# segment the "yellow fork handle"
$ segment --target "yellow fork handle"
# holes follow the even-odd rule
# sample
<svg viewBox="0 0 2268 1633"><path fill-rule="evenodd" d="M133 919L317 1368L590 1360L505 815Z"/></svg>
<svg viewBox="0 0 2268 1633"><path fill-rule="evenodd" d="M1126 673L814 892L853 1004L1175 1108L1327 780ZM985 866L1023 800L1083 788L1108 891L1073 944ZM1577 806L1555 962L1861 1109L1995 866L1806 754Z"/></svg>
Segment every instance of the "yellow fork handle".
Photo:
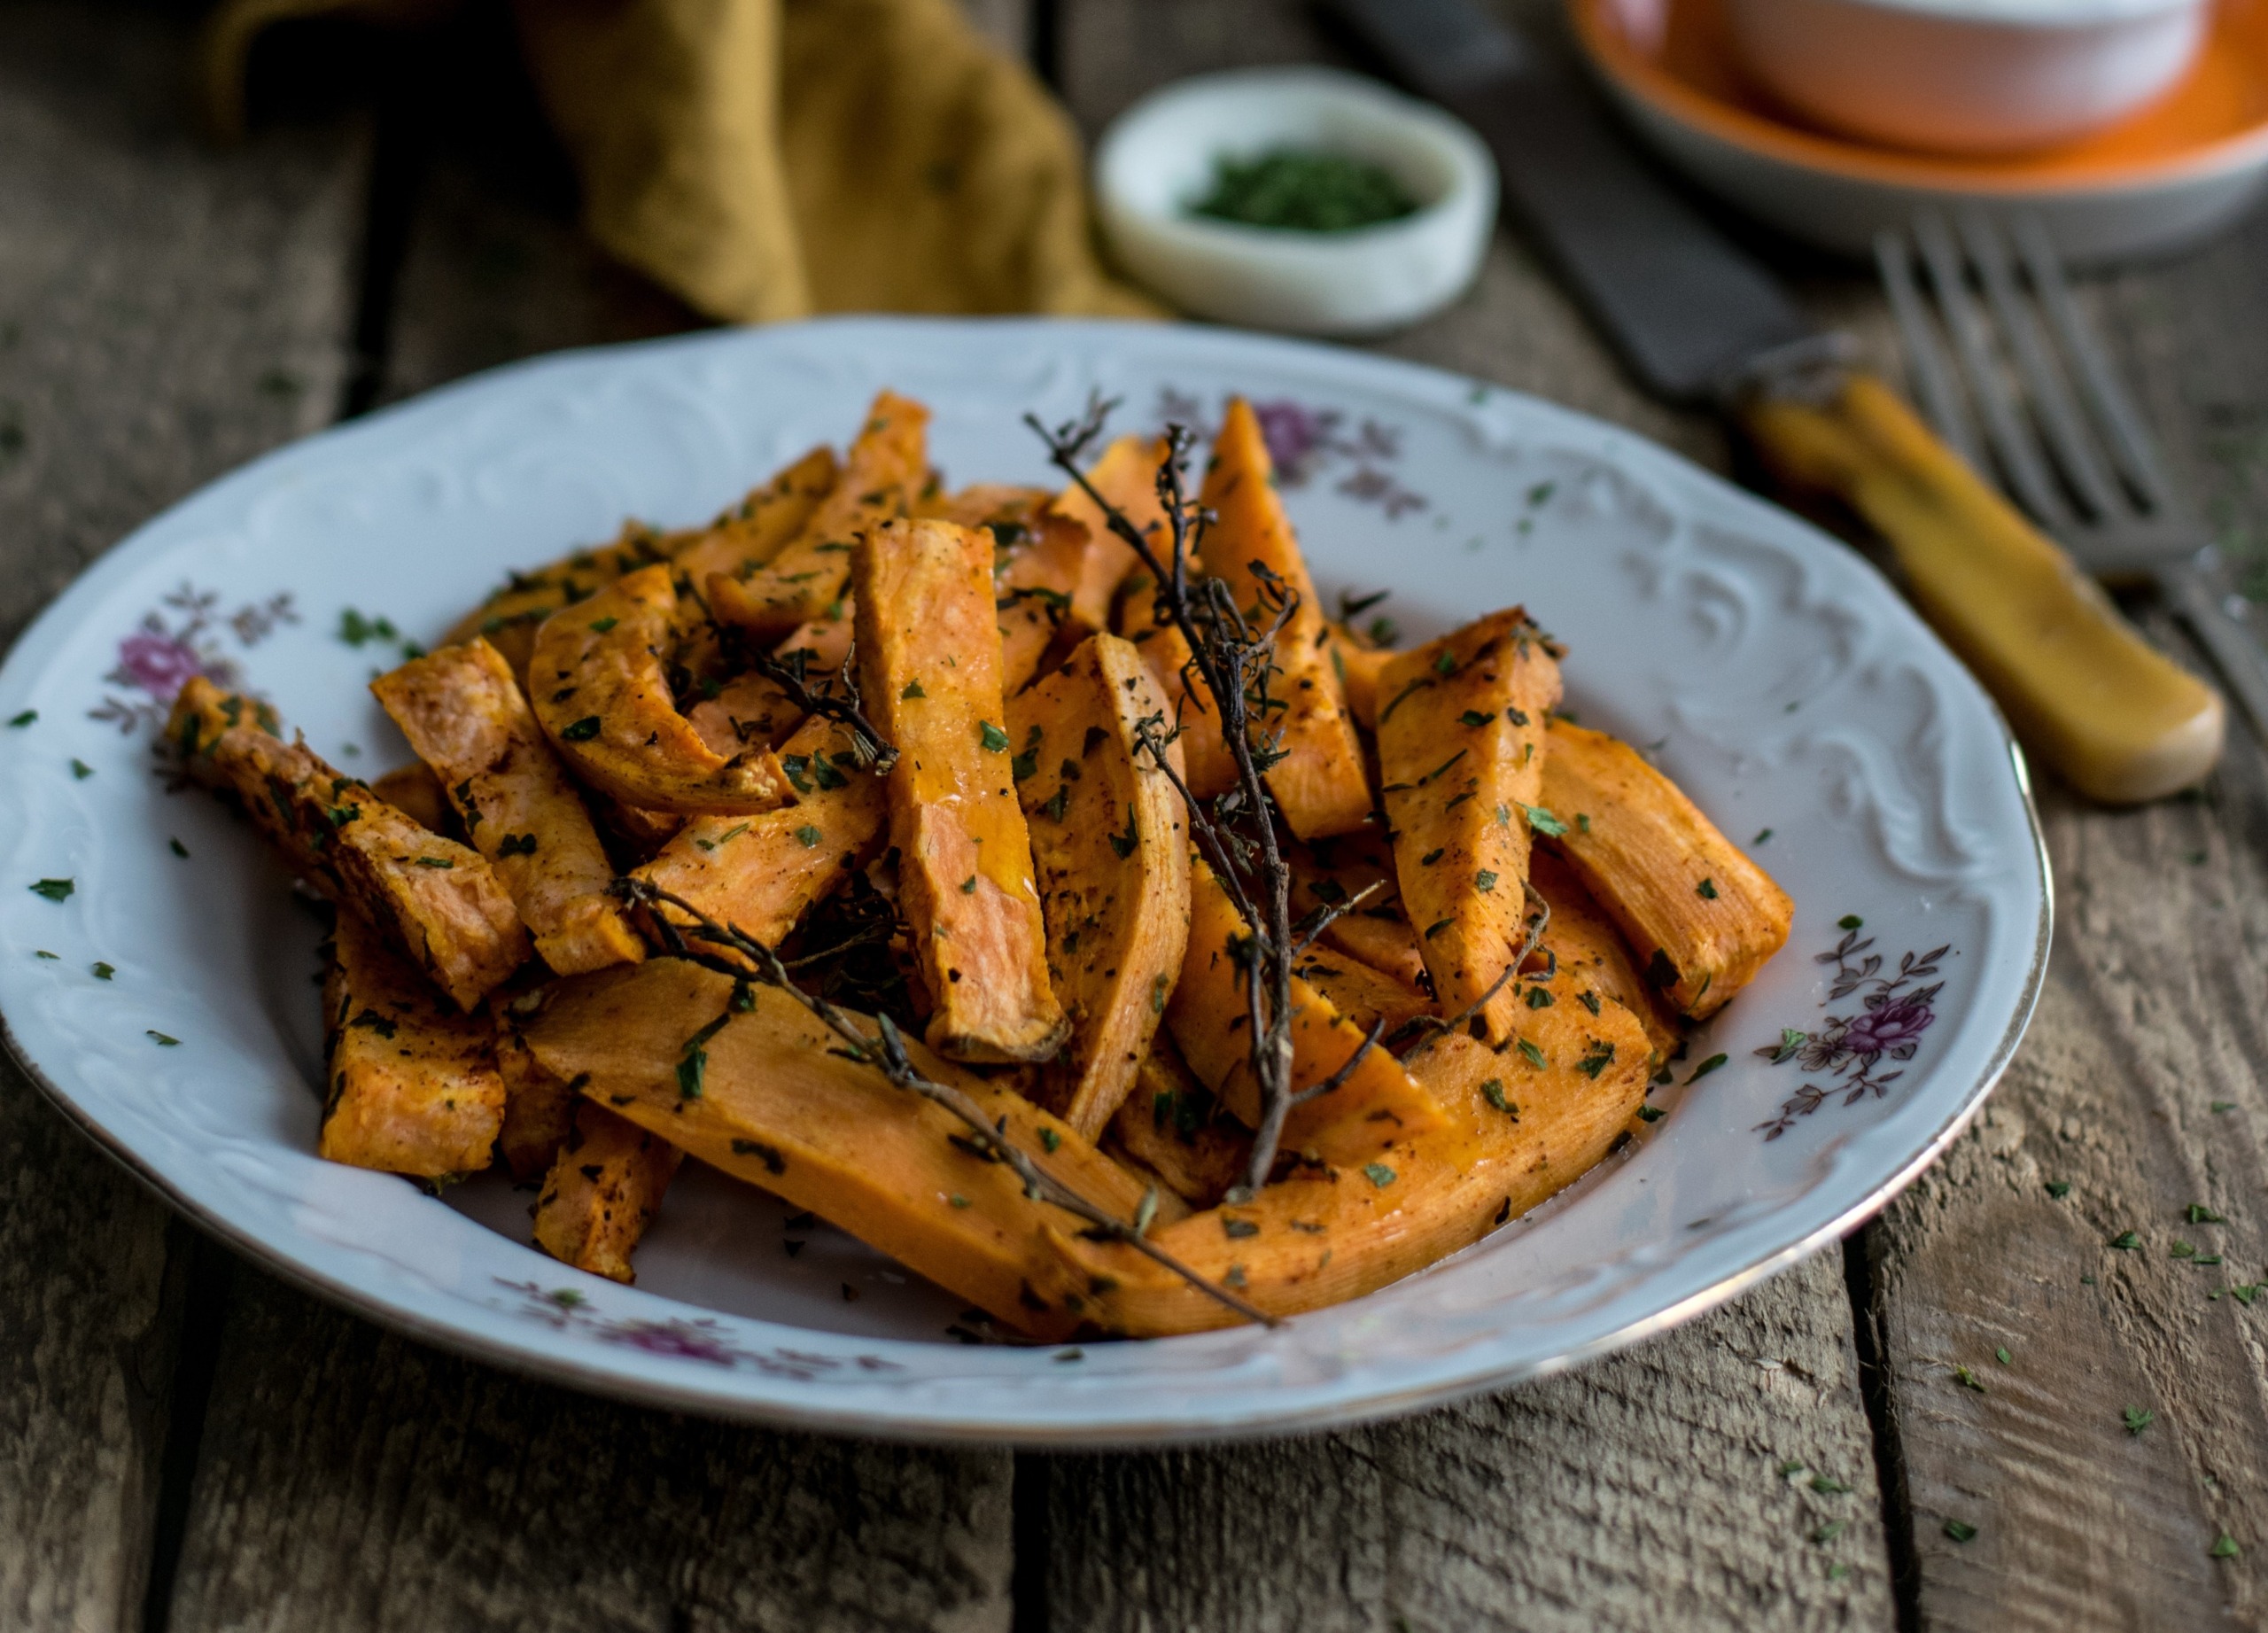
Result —
<svg viewBox="0 0 2268 1633"><path fill-rule="evenodd" d="M1786 395L1759 395L1743 408L1742 421L1770 469L1791 486L1831 493L1863 517L1891 546L1918 608L1995 696L2024 741L2075 787L2097 801L2128 804L2161 797L2198 782L2219 759L2226 716L2221 695L2148 644L2088 576L1929 430L1897 394L1873 376L1853 372L1824 405Z"/></svg>

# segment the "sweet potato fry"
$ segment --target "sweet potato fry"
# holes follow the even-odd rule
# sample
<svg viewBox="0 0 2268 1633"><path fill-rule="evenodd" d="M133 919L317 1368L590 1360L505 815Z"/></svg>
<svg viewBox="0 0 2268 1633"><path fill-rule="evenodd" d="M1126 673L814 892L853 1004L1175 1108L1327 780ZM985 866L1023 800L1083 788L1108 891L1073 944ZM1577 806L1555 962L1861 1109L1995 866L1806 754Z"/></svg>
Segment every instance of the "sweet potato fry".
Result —
<svg viewBox="0 0 2268 1633"><path fill-rule="evenodd" d="M319 891L373 924L462 1009L470 1009L525 960L531 945L506 890L480 853L432 832L377 798L367 784L337 772L301 743L286 743L273 734L275 717L265 706L196 676L178 694L167 730L185 769L199 781L232 790L254 824L282 851L288 864Z"/></svg>
<svg viewBox="0 0 2268 1633"><path fill-rule="evenodd" d="M781 749L783 771L800 787L797 805L750 817L706 816L695 818L634 875L689 900L711 917L734 927L765 946L777 946L793 929L811 906L832 891L878 848L889 817L888 782L858 764L841 726L816 717L806 721Z"/></svg>
<svg viewBox="0 0 2268 1633"><path fill-rule="evenodd" d="M1153 1232L1153 1240L1207 1278L1231 1286L1268 1312L1283 1317L1341 1302L1384 1287L1468 1245L1541 1202L1595 1165L1623 1131L1645 1094L1648 1053L1642 1030L1627 1013L1609 1003L1598 1017L1569 1005L1531 1015L1526 1039L1546 1063L1538 1067L1526 1053L1501 1054L1462 1033L1441 1038L1413 1059L1412 1067L1444 1116L1425 1132L1395 1131L1361 1166L1295 1170L1246 1203L1222 1206ZM1118 1245L1088 1242L1053 1226L1048 1235L1070 1272L1105 1287L1088 1313L1099 1326L1131 1337L1161 1336L1232 1325L1234 1313Z"/></svg>
<svg viewBox="0 0 2268 1633"><path fill-rule="evenodd" d="M430 831L462 842L464 837L462 825L439 781L423 762L413 762L371 780L371 790L382 800Z"/></svg>
<svg viewBox="0 0 2268 1633"><path fill-rule="evenodd" d="M714 753L676 707L664 667L680 603L669 568L641 568L549 618L540 630L529 672L529 695L535 717L575 776L603 793L641 808L684 813L754 813L786 803L792 797L768 744L753 744L731 758Z"/></svg>
<svg viewBox="0 0 2268 1633"><path fill-rule="evenodd" d="M1545 712L1559 700L1560 679L1554 657L1521 609L1495 613L1395 658L1383 672L1379 741L1386 802L1402 896L1443 1009L1454 1015L1479 1000L1501 976L1524 937L1531 818L1542 789ZM1483 1011L1490 1039L1501 1041L1512 1030L1514 999L1501 990Z"/></svg>
<svg viewBox="0 0 2268 1633"><path fill-rule="evenodd" d="M930 1101L892 1086L876 1067L848 1059L842 1042L785 993L758 986L746 1012L732 1010L732 981L680 960L656 960L556 984L524 1033L538 1059L557 1076L583 1081L583 1093L701 1160L807 1209L1012 1325L1042 1338L1065 1337L1077 1326L1091 1294L1043 1248L1040 1225L1053 1219L1077 1229L1075 1217L1026 1196L1012 1169L982 1154L959 1120ZM1096 1204L1131 1219L1145 1186L1060 1120L907 1040L917 1070L971 1094L989 1120L1005 1119L1004 1137Z"/></svg>
<svg viewBox="0 0 2268 1633"><path fill-rule="evenodd" d="M1028 824L1047 932L1047 958L1053 991L1072 1023L1069 1046L1041 1075L1038 1099L1091 1139L1097 1139L1132 1086L1182 963L1188 929L1190 850L1180 794L1138 743L1138 727L1147 719L1162 735L1162 699L1135 648L1105 633L1084 642L1067 663L1008 704L1013 770Z"/></svg>
<svg viewBox="0 0 2268 1633"><path fill-rule="evenodd" d="M373 681L371 690L446 789L473 847L490 860L546 963L558 974L571 974L644 957L645 950L621 905L609 893L614 873L590 817L528 707L518 682L502 657L483 638L445 648L412 660Z"/></svg>
<svg viewBox="0 0 2268 1633"><path fill-rule="evenodd" d="M1120 634L1140 650L1168 703L1169 722L1179 729L1189 788L1199 798L1212 799L1236 785L1238 775L1234 758L1223 737L1218 714L1205 682L1190 665L1191 649L1176 626L1157 618L1154 585L1146 572L1130 577L1120 598L1116 626ZM1200 570L1193 556L1189 570L1193 581Z"/></svg>
<svg viewBox="0 0 2268 1633"><path fill-rule="evenodd" d="M1104 1149L1127 1156L1192 1207L1211 1208L1243 1177L1252 1145L1252 1134L1220 1111L1216 1097L1195 1078L1169 1035L1160 1035L1140 1064L1135 1089L1111 1120Z"/></svg>
<svg viewBox="0 0 2268 1633"><path fill-rule="evenodd" d="M994 605L991 536L948 523L916 521L882 525L863 539L854 558L858 652L865 707L899 756L890 774L890 839L900 853L901 902L936 1007L928 1031L931 1046L956 1058L992 1062L1051 1059L1069 1029L1048 980L1044 920L1034 879L1030 836L1013 787L1012 757L1001 689L1001 642Z"/></svg>
<svg viewBox="0 0 2268 1633"><path fill-rule="evenodd" d="M488 1168L503 1116L507 1095L494 1054L493 1028L486 1015L460 1014L369 924L353 913L341 912L336 926L324 990L328 1065L319 1155L346 1164L429 1178L464 1175Z"/></svg>
<svg viewBox="0 0 2268 1633"><path fill-rule="evenodd" d="M1070 483L1052 502L1054 513L1085 527L1087 537L1068 610L1074 626L1089 634L1108 628L1115 593L1140 561L1134 549L1111 530L1103 511L1077 483ZM1088 482L1148 540L1154 554L1163 562L1170 548L1167 520L1155 482L1169 449L1163 439L1128 435L1115 439L1085 474Z"/></svg>
<svg viewBox="0 0 2268 1633"><path fill-rule="evenodd" d="M926 408L886 391L877 396L832 488L793 540L744 577L722 573L705 580L711 614L720 622L737 626L758 639L779 640L809 620L823 617L843 593L855 540L887 520L904 516L927 478Z"/></svg>
<svg viewBox="0 0 2268 1633"><path fill-rule="evenodd" d="M1531 859L1531 883L1552 911L1534 962L1548 960L1572 980L1576 1000L1588 1006L1597 998L1610 998L1627 1007L1643 1026L1658 1063L1676 1049L1682 1036L1676 1019L1658 991L1643 980L1622 937L1563 859L1547 847L1537 847ZM1563 999L1567 996L1568 984L1531 975L1526 979Z"/></svg>
<svg viewBox="0 0 2268 1633"><path fill-rule="evenodd" d="M1279 589L1297 599L1277 640L1271 698L1285 706L1254 723L1256 732L1281 735L1282 759L1266 773L1267 784L1293 833L1304 840L1355 831L1370 820L1372 805L1361 751L1332 658L1328 626L1275 485L1272 464L1257 417L1240 396L1230 401L1202 486L1200 501L1216 517L1204 536L1207 565L1230 586L1248 622L1262 627L1271 620L1263 587Z"/></svg>
<svg viewBox="0 0 2268 1633"><path fill-rule="evenodd" d="M1248 1127L1258 1121L1258 1090L1252 1075L1245 962L1237 950L1250 932L1208 866L1192 860L1188 952L1167 1010L1167 1024L1192 1071ZM1286 1151L1311 1151L1326 1162L1351 1165L1366 1161L1392 1139L1437 1125L1441 1111L1390 1053L1373 1047L1339 1089L1290 1111L1281 1144ZM1293 1092L1319 1084L1343 1066L1364 1038L1316 989L1296 976L1293 982Z"/></svg>
<svg viewBox="0 0 2268 1633"><path fill-rule="evenodd" d="M713 752L730 758L759 743L778 748L803 724L804 712L780 681L752 669L726 680L714 696L693 704L686 712L687 719ZM818 618L799 626L775 647L772 657L790 665L799 664L814 688L834 677L850 651L854 627L850 609L846 604L839 616Z"/></svg>
<svg viewBox="0 0 2268 1633"><path fill-rule="evenodd" d="M537 1246L559 1261L626 1285L635 1281L630 1256L649 1224L684 1155L666 1139L586 1099L576 1108L571 1131L560 1146L534 1208L533 1235Z"/></svg>
<svg viewBox="0 0 2268 1633"><path fill-rule="evenodd" d="M1540 801L1565 828L1553 841L1587 889L1627 937L1648 983L1688 1017L1705 1019L1730 1000L1785 943L1793 906L1780 887L1725 836L1673 782L1622 742L1562 720L1550 725Z"/></svg>
<svg viewBox="0 0 2268 1633"><path fill-rule="evenodd" d="M559 1148L571 1131L579 1096L567 1082L552 1075L537 1061L517 1030L520 1014L533 1014L540 1007L540 989L549 978L540 966L531 965L509 983L491 993L485 1003L492 1019L496 1061L505 1089L504 1112L495 1149L517 1183L540 1180L550 1168Z"/></svg>
<svg viewBox="0 0 2268 1633"><path fill-rule="evenodd" d="M801 533L817 509L834 490L838 473L833 451L822 446L810 451L671 552L679 574L695 587L705 586L713 574L741 578L770 562Z"/></svg>
<svg viewBox="0 0 2268 1633"><path fill-rule="evenodd" d="M626 523L613 544L578 550L542 567L510 574L506 584L451 626L442 638L442 644L458 644L485 637L503 655L516 674L525 674L538 628L555 612L580 602L627 572L672 560L673 551L699 536L693 531L670 533L635 521Z"/></svg>

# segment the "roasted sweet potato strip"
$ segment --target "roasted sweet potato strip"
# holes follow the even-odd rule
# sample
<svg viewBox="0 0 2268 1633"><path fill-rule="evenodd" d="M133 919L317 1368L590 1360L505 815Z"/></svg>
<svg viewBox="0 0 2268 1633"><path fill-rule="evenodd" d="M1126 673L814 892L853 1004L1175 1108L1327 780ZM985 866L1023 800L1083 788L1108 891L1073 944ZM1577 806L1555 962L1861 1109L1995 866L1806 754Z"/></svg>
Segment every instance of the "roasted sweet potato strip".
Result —
<svg viewBox="0 0 2268 1633"><path fill-rule="evenodd" d="M504 1114L506 1093L494 1054L493 1025L485 1015L460 1014L369 925L353 913L338 914L324 987L328 1066L319 1155L351 1165L429 1178L467 1174L488 1168Z"/></svg>
<svg viewBox="0 0 2268 1633"><path fill-rule="evenodd" d="M1384 797L1402 899L1443 1009L1454 1015L1476 1001L1499 979L1524 937L1531 819L1542 787L1544 715L1560 698L1560 678L1555 660L1521 609L1491 615L1395 658L1384 671L1379 738ZM1483 1011L1491 1040L1503 1040L1512 1030L1514 999L1500 991Z"/></svg>
<svg viewBox="0 0 2268 1633"><path fill-rule="evenodd" d="M496 1144L498 1155L518 1183L540 1179L550 1168L559 1148L571 1131L579 1096L565 1080L555 1077L540 1064L517 1033L519 1015L534 1013L540 1006L540 989L550 977L540 965L531 965L508 984L491 993L485 1003L493 1020L496 1062L506 1091L503 1117Z"/></svg>
<svg viewBox="0 0 2268 1633"><path fill-rule="evenodd" d="M705 586L713 574L742 577L769 563L798 535L833 490L838 477L833 451L822 446L809 452L671 552L679 574L695 587Z"/></svg>
<svg viewBox="0 0 2268 1633"><path fill-rule="evenodd" d="M1104 512L1077 483L1071 483L1052 501L1054 512L1085 527L1087 537L1068 610L1074 625L1089 633L1108 628L1115 594L1139 563L1135 550L1110 529ZM1148 540L1154 555L1162 562L1170 551L1168 525L1155 480L1169 451L1163 439L1128 435L1114 440L1086 473L1087 481Z"/></svg>
<svg viewBox="0 0 2268 1633"><path fill-rule="evenodd" d="M1216 517L1204 534L1207 565L1230 586L1248 622L1262 627L1274 617L1265 603L1264 578L1297 599L1276 642L1271 700L1284 706L1255 720L1255 731L1281 735L1282 759L1265 773L1269 788L1292 831L1303 840L1355 831L1369 821L1373 806L1361 752L1330 649L1330 630L1275 484L1274 470L1257 417L1245 399L1233 398L1216 439L1200 500Z"/></svg>
<svg viewBox="0 0 2268 1633"><path fill-rule="evenodd" d="M796 805L747 817L705 816L693 819L635 875L688 900L710 917L734 927L765 946L779 945L813 904L828 894L878 849L889 814L887 781L858 765L840 725L812 718L781 748L783 770L800 789Z"/></svg>
<svg viewBox="0 0 2268 1633"><path fill-rule="evenodd" d="M1158 620L1154 583L1145 572L1129 578L1119 603L1118 631L1141 652L1168 703L1169 722L1179 730L1189 789L1200 798L1213 799L1237 784L1238 774L1234 758L1223 737L1217 711L1203 680L1192 666L1189 645L1173 624ZM1189 569L1192 580L1200 572L1193 556Z"/></svg>
<svg viewBox="0 0 2268 1633"><path fill-rule="evenodd" d="M265 706L196 676L178 694L167 731L186 770L201 782L233 790L255 825L281 849L289 865L318 890L369 921L462 1009L469 1009L527 960L531 944L503 886L478 852L433 832L377 798L367 784L336 771L301 743L286 743L273 734L275 716Z"/></svg>
<svg viewBox="0 0 2268 1633"><path fill-rule="evenodd" d="M702 1160L809 1209L1014 1326L1041 1337L1066 1337L1078 1324L1090 1294L1062 1273L1041 1241L1043 1223L1077 1221L1048 1204L1028 1200L1012 1169L981 1152L959 1120L930 1101L892 1086L876 1067L848 1059L843 1043L785 992L754 985L751 1008L731 1010L732 981L680 960L657 960L557 984L524 1033L539 1060L557 1076L583 1080L583 1093ZM962 1087L1033 1161L1098 1204L1131 1219L1144 1186L1069 1128L1007 1090L951 1065L909 1039L914 1066L934 1080Z"/></svg>
<svg viewBox="0 0 2268 1633"><path fill-rule="evenodd" d="M440 779L474 848L491 861L546 963L559 974L571 974L644 957L644 949L620 904L609 893L614 873L587 812L537 723L506 660L483 638L443 649L412 660L372 682L371 689L428 767Z"/></svg>
<svg viewBox="0 0 2268 1633"><path fill-rule="evenodd" d="M850 573L850 553L858 539L885 521L904 516L927 478L926 408L886 391L877 396L859 434L852 442L836 483L791 542L745 577L721 574L706 580L711 611L718 621L739 626L758 639L779 640L804 623L823 616L842 595Z"/></svg>
<svg viewBox="0 0 2268 1633"><path fill-rule="evenodd" d="M1462 1033L1438 1040L1411 1063L1444 1117L1426 1132L1395 1132L1359 1166L1295 1170L1247 1203L1222 1206L1152 1233L1159 1246L1278 1317L1334 1304L1387 1285L1466 1246L1542 1201L1594 1166L1623 1131L1645 1094L1648 1054L1643 1031L1627 1013L1609 1003L1598 1017L1570 1006L1535 1012L1526 1036L1547 1063L1538 1068L1521 1052L1499 1053ZM1236 1316L1115 1244L1091 1243L1054 1228L1050 1236L1072 1272L1107 1287L1088 1313L1107 1329L1141 1338L1229 1326Z"/></svg>
<svg viewBox="0 0 2268 1633"><path fill-rule="evenodd" d="M941 521L885 524L862 540L856 556L857 649L866 709L899 755L890 774L890 839L899 851L901 901L925 978L937 1004L928 1034L932 1046L957 1058L988 1061L1044 1061L1052 1056L1069 1028L1047 977L1045 922L1034 879L1029 833L1014 789L1011 745L1001 691L1001 640L995 617L991 535Z"/></svg>
<svg viewBox="0 0 2268 1633"><path fill-rule="evenodd" d="M439 780L423 762L413 762L372 780L370 787L378 797L427 829L461 842L464 837L462 827Z"/></svg>
<svg viewBox="0 0 2268 1633"><path fill-rule="evenodd" d="M1706 1018L1731 999L1786 942L1793 906L1781 888L1726 837L1672 782L1627 745L1606 735L1555 719L1551 724L1540 801L1565 829L1553 839L1590 894L1626 935L1646 979L1670 1004L1691 1018Z"/></svg>
<svg viewBox="0 0 2268 1633"><path fill-rule="evenodd" d="M1252 1079L1245 956L1239 953L1249 930L1208 867L1192 860L1188 950L1167 1012L1167 1024L1193 1072L1239 1120L1251 1127L1258 1116L1258 1092ZM1290 1110L1281 1144L1285 1151L1312 1152L1327 1162L1357 1165L1399 1135L1436 1125L1440 1110L1389 1052L1373 1047L1339 1089ZM1295 977L1293 983L1293 1092L1321 1084L1346 1063L1364 1038L1316 989Z"/></svg>
<svg viewBox="0 0 2268 1633"><path fill-rule="evenodd" d="M507 581L481 605L460 618L443 636L443 644L459 644L483 636L499 649L517 674L524 674L539 627L555 612L580 602L626 573L646 566L669 563L675 550L699 536L694 532L670 533L635 521L626 523L613 544L578 550L540 568L509 574Z"/></svg>
<svg viewBox="0 0 2268 1633"><path fill-rule="evenodd" d="M1531 883L1552 911L1536 956L1532 957L1528 981L1564 1000L1572 990L1576 1001L1588 1005L1596 999L1612 999L1629 1009L1643 1026L1658 1063L1676 1049L1682 1036L1675 1016L1657 991L1645 983L1622 937L1563 859L1546 846L1537 848L1531 859ZM1540 962L1555 966L1557 976L1539 976L1532 973Z"/></svg>
<svg viewBox="0 0 2268 1633"><path fill-rule="evenodd" d="M1192 1207L1209 1208L1242 1178L1253 1142L1251 1133L1221 1112L1216 1097L1195 1078L1169 1035L1161 1034L1140 1064L1135 1088L1111 1121L1105 1149L1125 1155Z"/></svg>
<svg viewBox="0 0 2268 1633"><path fill-rule="evenodd" d="M1162 735L1162 700L1138 651L1122 639L1103 633L1083 642L1067 663L1009 703L1012 767L1028 823L1047 931L1047 954L1053 991L1072 1024L1069 1046L1042 1074L1038 1099L1088 1137L1097 1139L1132 1085L1182 964L1188 930L1190 848L1180 795L1137 740L1143 721ZM1170 745L1167 754L1177 772L1180 759Z"/></svg>
<svg viewBox="0 0 2268 1633"><path fill-rule="evenodd" d="M635 1281L630 1256L649 1224L684 1155L666 1139L586 1099L575 1109L571 1132L560 1147L534 1207L534 1242L556 1260L625 1284Z"/></svg>
<svg viewBox="0 0 2268 1633"><path fill-rule="evenodd" d="M669 567L639 569L549 619L540 629L529 671L529 695L535 717L575 776L603 793L642 809L750 814L788 802L790 791L767 744L753 744L732 758L715 754L676 707L664 670L680 602Z"/></svg>
<svg viewBox="0 0 2268 1633"><path fill-rule="evenodd" d="M779 747L804 723L804 711L783 685L771 677L752 669L726 681L715 696L695 703L686 711L688 720L713 751L729 757L757 743ZM851 649L854 627L850 609L845 604L839 616L818 618L797 627L773 649L773 657L791 665L798 664L814 688L834 678Z"/></svg>

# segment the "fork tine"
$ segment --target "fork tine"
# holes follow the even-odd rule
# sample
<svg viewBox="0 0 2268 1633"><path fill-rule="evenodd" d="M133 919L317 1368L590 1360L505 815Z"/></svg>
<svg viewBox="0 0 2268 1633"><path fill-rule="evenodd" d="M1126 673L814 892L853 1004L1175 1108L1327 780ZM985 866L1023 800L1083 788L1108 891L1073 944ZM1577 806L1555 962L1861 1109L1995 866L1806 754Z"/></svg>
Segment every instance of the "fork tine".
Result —
<svg viewBox="0 0 2268 1633"><path fill-rule="evenodd" d="M1917 219L1915 231L1936 299L1946 317L1969 390L1981 409L1988 444L2020 502L2053 532L2067 529L2072 519L2068 503L2051 481L2031 440L2021 426L1992 350L1984 319L1969 293L1960 257L1942 217L1931 211Z"/></svg>
<svg viewBox="0 0 2268 1633"><path fill-rule="evenodd" d="M2106 520L2126 515L2129 506L2095 448L2060 367L2051 358L2031 310L2018 294L2007 245L1991 219L1982 210L1963 211L1958 223L1961 237L1982 276L1986 296L2010 349L2036 424L2046 432L2049 452L2072 487L2095 518Z"/></svg>
<svg viewBox="0 0 2268 1633"><path fill-rule="evenodd" d="M2039 217L2028 212L2014 222L2014 233L2030 280L2067 355L2076 362L2093 416L2102 426L2120 470L2155 512L2167 510L2171 491L2151 443L2092 330L2072 299L2058 256Z"/></svg>
<svg viewBox="0 0 2268 1633"><path fill-rule="evenodd" d="M1874 239L1875 258L1903 344L1906 359L1925 414L1940 438L1972 467L1978 463L1974 436L1955 384L1912 275L1914 248L1903 232L1885 228Z"/></svg>

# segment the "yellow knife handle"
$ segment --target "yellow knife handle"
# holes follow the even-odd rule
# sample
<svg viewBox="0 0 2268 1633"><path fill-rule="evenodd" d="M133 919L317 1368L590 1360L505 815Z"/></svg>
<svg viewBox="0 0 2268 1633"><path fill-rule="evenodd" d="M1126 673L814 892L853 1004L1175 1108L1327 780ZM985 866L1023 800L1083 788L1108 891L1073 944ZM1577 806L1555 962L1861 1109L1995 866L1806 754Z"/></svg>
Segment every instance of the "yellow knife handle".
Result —
<svg viewBox="0 0 2268 1633"><path fill-rule="evenodd" d="M1852 373L1823 404L1789 395L1760 394L1743 408L1743 423L1774 473L1794 486L1835 494L1880 533L1893 551L1912 600L2000 704L2022 738L2082 793L2102 802L2128 803L2158 798L2196 782L2216 765L2223 748L2225 712L2221 695L2149 645L2087 575L1928 429L1898 394L1871 375Z"/></svg>

